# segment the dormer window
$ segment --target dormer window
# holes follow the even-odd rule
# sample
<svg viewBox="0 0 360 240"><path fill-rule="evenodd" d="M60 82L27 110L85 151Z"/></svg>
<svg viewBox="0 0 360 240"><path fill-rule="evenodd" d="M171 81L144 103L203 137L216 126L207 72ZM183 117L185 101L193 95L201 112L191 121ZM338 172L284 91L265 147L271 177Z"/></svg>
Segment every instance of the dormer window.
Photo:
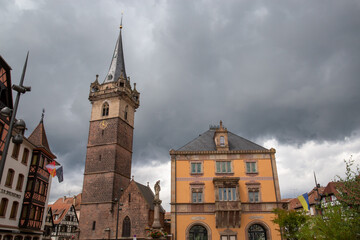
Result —
<svg viewBox="0 0 360 240"><path fill-rule="evenodd" d="M109 114L109 105L106 101L103 105L102 110L102 116L108 116Z"/></svg>
<svg viewBox="0 0 360 240"><path fill-rule="evenodd" d="M225 146L225 140L224 136L220 136L220 146Z"/></svg>
<svg viewBox="0 0 360 240"><path fill-rule="evenodd" d="M227 129L223 127L222 122L221 120L220 122L220 126L215 129L214 138L214 142L216 146L216 150L219 151L229 151L228 134L228 133Z"/></svg>

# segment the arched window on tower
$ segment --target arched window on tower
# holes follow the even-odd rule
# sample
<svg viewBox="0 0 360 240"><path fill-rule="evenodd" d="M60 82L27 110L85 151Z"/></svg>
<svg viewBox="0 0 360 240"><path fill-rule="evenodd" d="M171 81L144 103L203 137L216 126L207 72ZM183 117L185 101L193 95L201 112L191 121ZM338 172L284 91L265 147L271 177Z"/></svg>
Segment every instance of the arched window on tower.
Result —
<svg viewBox="0 0 360 240"><path fill-rule="evenodd" d="M109 105L106 101L103 105L102 110L102 116L108 116L109 114Z"/></svg>
<svg viewBox="0 0 360 240"><path fill-rule="evenodd" d="M128 119L128 104L125 108L124 117L125 121L126 120Z"/></svg>
<svg viewBox="0 0 360 240"><path fill-rule="evenodd" d="M122 233L122 237L130 237L131 231L131 225L130 218L127 216L126 216L123 221Z"/></svg>

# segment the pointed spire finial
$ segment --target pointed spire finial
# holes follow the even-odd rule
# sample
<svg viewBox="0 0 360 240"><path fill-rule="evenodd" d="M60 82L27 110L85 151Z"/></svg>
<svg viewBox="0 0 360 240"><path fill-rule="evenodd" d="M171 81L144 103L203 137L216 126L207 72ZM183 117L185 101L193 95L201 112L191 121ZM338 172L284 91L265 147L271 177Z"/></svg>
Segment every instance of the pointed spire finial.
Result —
<svg viewBox="0 0 360 240"><path fill-rule="evenodd" d="M121 18L120 29L122 29L122 22L123 16L123 12L121 12Z"/></svg>
<svg viewBox="0 0 360 240"><path fill-rule="evenodd" d="M41 119L40 123L43 123L44 116L45 112L45 108L43 108L42 112Z"/></svg>

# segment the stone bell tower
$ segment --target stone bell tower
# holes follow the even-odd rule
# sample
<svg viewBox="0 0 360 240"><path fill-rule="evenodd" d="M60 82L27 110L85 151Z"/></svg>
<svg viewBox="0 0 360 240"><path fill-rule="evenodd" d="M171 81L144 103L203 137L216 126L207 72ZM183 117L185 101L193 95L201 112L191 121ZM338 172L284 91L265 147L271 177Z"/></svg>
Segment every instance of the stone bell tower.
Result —
<svg viewBox="0 0 360 240"><path fill-rule="evenodd" d="M95 81L90 86L89 100L92 105L84 177L80 221L80 239L92 239L115 238L116 220L116 204L113 199L119 199L121 194L120 188L125 189L130 182L131 176L132 149L133 143L134 115L136 110L139 106L139 98L140 94L136 89L136 83L132 89L130 82L130 78L126 76L122 42L122 26L120 26L120 32L116 44L109 70L103 82L99 84L98 74Z"/></svg>

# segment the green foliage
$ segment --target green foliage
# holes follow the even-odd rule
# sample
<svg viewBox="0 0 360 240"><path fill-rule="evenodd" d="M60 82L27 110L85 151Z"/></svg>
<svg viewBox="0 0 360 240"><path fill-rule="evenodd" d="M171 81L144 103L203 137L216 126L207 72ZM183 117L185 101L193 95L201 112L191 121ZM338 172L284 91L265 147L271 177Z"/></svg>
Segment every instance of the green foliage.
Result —
<svg viewBox="0 0 360 240"><path fill-rule="evenodd" d="M318 215L310 219L308 227L303 229L302 234L301 232L302 239L314 239L316 236L316 239L334 239L341 240L356 239L360 239L360 220L359 216L356 211L347 207L345 208L341 205L337 205L331 206L324 210L322 215Z"/></svg>
<svg viewBox="0 0 360 240"><path fill-rule="evenodd" d="M285 239L294 240L320 239L321 240L334 239L339 240L360 239L360 169L358 165L354 167L354 160L351 158L345 162L346 167L345 178L337 177L337 181L336 188L339 192L336 196L339 202L335 204L328 204L322 208L322 215L310 217L303 212L297 212L293 210L288 211L280 209L275 209L273 212L277 215L273 222L278 224L280 228L279 231Z"/></svg>
<svg viewBox="0 0 360 240"><path fill-rule="evenodd" d="M273 211L277 217L271 221L279 225L280 229L278 229L284 238L291 240L294 240L301 239L301 236L300 236L302 228L306 227L308 221L310 217L305 214L305 213L301 211L279 209L274 209Z"/></svg>
<svg viewBox="0 0 360 240"><path fill-rule="evenodd" d="M345 160L346 167L345 178L340 178L342 177L337 176L338 187L337 188L339 192L340 193L336 196L340 202L343 206L348 206L355 210L359 213L360 211L360 169L359 165L354 166L354 161L351 156L348 161ZM356 170L352 169L356 168Z"/></svg>

